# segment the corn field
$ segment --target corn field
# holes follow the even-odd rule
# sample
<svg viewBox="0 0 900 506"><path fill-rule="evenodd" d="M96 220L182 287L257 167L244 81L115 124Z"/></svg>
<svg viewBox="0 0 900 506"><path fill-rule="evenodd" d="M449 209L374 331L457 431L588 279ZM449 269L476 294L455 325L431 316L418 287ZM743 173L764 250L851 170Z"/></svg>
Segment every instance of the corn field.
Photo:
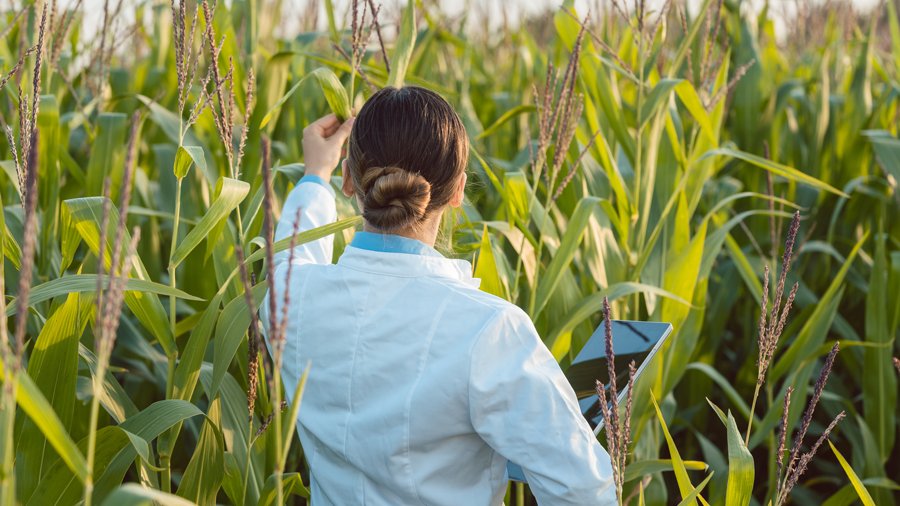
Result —
<svg viewBox="0 0 900 506"><path fill-rule="evenodd" d="M613 459L622 504L897 504L900 497L898 401L900 298L900 23L895 1L881 2L870 14L806 3L784 39L775 36L776 3L755 11L743 0L705 0L690 9L682 0L646 4L612 0L578 12L571 0L520 23L483 19L474 11L451 16L430 0L382 6L371 0L308 2L299 10L280 1L104 0L97 35L85 34L83 2L10 0L0 10L0 200L0 282L2 395L0 399L0 504L306 504L309 471L294 429L300 402L290 405L263 346L255 313L267 288L267 254L334 234L337 256L362 222L350 200L338 195L339 221L274 244L264 230L304 171L300 131L328 111L346 118L381 86L421 85L438 91L456 107L472 141L466 204L444 215L439 250L472 261L482 288L525 309L564 370L602 320L605 299L613 318L671 322L675 331L634 389L630 428L613 427L600 437ZM506 504L533 504L527 485L510 482Z"/></svg>

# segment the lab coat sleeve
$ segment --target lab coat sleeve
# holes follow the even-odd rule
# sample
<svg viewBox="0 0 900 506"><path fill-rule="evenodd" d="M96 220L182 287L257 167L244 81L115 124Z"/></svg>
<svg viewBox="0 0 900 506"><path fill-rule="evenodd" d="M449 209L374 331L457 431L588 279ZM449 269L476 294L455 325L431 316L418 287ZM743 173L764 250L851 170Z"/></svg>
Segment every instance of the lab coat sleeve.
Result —
<svg viewBox="0 0 900 506"><path fill-rule="evenodd" d="M301 232L334 222L337 216L334 191L326 181L319 177L308 175L302 178L288 196L283 206L281 218L276 227L274 237L275 241L290 237L295 229L294 225L299 212L300 221L296 231ZM292 263L296 266L306 264L331 264L333 249L333 236L330 235L315 241L295 246ZM274 288L277 314L276 319L281 317L281 306L286 288L292 290L291 300L297 301L297 294L293 293L297 288L296 282L287 287L287 268L291 255L289 249L273 255ZM272 352L268 325L270 317L268 299L274 295L269 291L263 300L260 309L260 318L267 347ZM295 364L285 362L285 377L296 376ZM290 321L286 338L288 349L295 345L292 340ZM294 269L291 276L296 275L298 270Z"/></svg>
<svg viewBox="0 0 900 506"><path fill-rule="evenodd" d="M530 487L540 504L565 505L615 505L616 501L610 458L604 448L600 445L580 411L576 396L555 359L540 339L531 321L523 311L514 306L499 311L485 327L472 346L469 379L469 400L471 423L484 441L505 458L522 466Z"/></svg>
<svg viewBox="0 0 900 506"><path fill-rule="evenodd" d="M295 221L299 210L300 221L297 230L301 232L334 222L337 217L334 191L326 181L316 176L308 175L302 178L288 196L284 204L281 216L276 228L274 237L275 241L290 237L294 230ZM333 251L333 236L329 236L295 247L293 261L296 265L309 263L324 264L331 263ZM274 255L274 268L285 265L290 257L290 250L285 250Z"/></svg>

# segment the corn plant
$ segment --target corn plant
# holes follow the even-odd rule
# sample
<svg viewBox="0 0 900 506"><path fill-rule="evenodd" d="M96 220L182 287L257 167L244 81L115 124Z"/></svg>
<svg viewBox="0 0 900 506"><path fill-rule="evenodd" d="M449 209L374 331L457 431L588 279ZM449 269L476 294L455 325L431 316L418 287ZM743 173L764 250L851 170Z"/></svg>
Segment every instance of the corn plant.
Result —
<svg viewBox="0 0 900 506"><path fill-rule="evenodd" d="M103 1L97 36L82 33L85 5L50 1L9 3L0 8L0 239L0 368L0 504L301 504L309 496L306 460L294 435L304 381L291 396L281 386L278 347L260 347L264 330L277 343L281 314L261 323L256 312L268 287L272 254L331 235L338 256L360 222L352 201L338 196L339 221L274 243L270 231L285 197L303 173L300 131L326 111L348 118L378 87L412 84L434 88L454 103L472 139L470 186L464 208L445 215L439 247L447 254L472 260L482 288L525 309L564 370L607 313L619 318L671 322L675 331L643 377L630 385L628 405L606 415L619 501L628 504L896 503L900 266L900 199L900 25L896 2L887 1L870 14L824 9L806 1L789 32L814 36L817 44L775 35L776 4L755 11L742 0L703 0L695 10L678 0L653 4L611 0L579 13L571 0L543 14L496 26L469 16L450 17L431 3L408 1L395 11L372 0L335 4L309 1L297 32L297 14L280 1ZM508 504L530 503L527 485L509 486Z"/></svg>

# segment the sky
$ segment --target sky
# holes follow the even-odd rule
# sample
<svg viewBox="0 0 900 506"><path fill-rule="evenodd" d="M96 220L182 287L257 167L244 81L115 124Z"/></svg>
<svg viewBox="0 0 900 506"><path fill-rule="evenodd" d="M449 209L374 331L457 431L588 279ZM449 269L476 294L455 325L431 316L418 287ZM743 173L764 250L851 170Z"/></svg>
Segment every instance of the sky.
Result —
<svg viewBox="0 0 900 506"><path fill-rule="evenodd" d="M501 13L505 7L511 20L518 19L522 14L542 12L548 8L561 4L561 0L438 0L447 13L456 15L468 10L476 14L489 13L489 17L499 22L502 18ZM82 0L85 14L83 33L95 32L101 22L104 0ZM795 10L795 6L798 0L769 0L769 4L775 12L782 12L782 16L775 16L777 34L781 34L784 25L780 20L785 16L790 16ZM282 0L285 7L283 12L304 12L309 0ZM384 12L398 12L401 7L406 4L406 0L375 0L377 4L383 4ZM878 6L881 0L850 0L859 10L868 10ZM598 0L575 0L576 9L582 13L587 11L589 5L595 5ZM333 0L337 13L345 13L351 0ZM319 22L323 29L325 23L324 2L319 0L320 9ZM646 0L651 9L658 8L666 0ZM695 9L703 0L687 0L689 9ZM746 0L758 8L764 4L765 0ZM75 3L75 0L59 0L62 5ZM635 0L618 0L629 5ZM127 3L136 3L138 0L123 0ZM117 0L110 0L112 4ZM824 0L811 0L820 2Z"/></svg>

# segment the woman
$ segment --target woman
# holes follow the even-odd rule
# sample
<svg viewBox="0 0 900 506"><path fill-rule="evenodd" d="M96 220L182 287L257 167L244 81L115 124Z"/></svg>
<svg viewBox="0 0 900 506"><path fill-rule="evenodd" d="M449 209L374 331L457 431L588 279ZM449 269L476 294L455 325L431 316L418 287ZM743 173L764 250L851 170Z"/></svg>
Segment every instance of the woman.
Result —
<svg viewBox="0 0 900 506"><path fill-rule="evenodd" d="M296 247L293 258L283 370L286 391L292 392L306 363L312 363L299 415L298 432L309 463L313 505L403 505L408 504L501 505L507 485L507 460L520 464L537 499L543 504L595 505L616 503L609 459L581 414L575 395L553 357L542 342L528 316L513 304L478 290L469 262L445 258L433 248L442 212L448 206L459 207L464 199L468 145L465 129L450 105L437 94L419 87L385 88L372 96L354 119L341 124L332 114L306 127L303 140L306 174L286 200L275 239L290 237L300 208L300 231L320 226L336 220L334 193L328 182L348 136L349 147L343 168L343 194L355 198L366 224L333 266L331 237ZM284 251L275 257L275 298L282 304L289 253Z"/></svg>

